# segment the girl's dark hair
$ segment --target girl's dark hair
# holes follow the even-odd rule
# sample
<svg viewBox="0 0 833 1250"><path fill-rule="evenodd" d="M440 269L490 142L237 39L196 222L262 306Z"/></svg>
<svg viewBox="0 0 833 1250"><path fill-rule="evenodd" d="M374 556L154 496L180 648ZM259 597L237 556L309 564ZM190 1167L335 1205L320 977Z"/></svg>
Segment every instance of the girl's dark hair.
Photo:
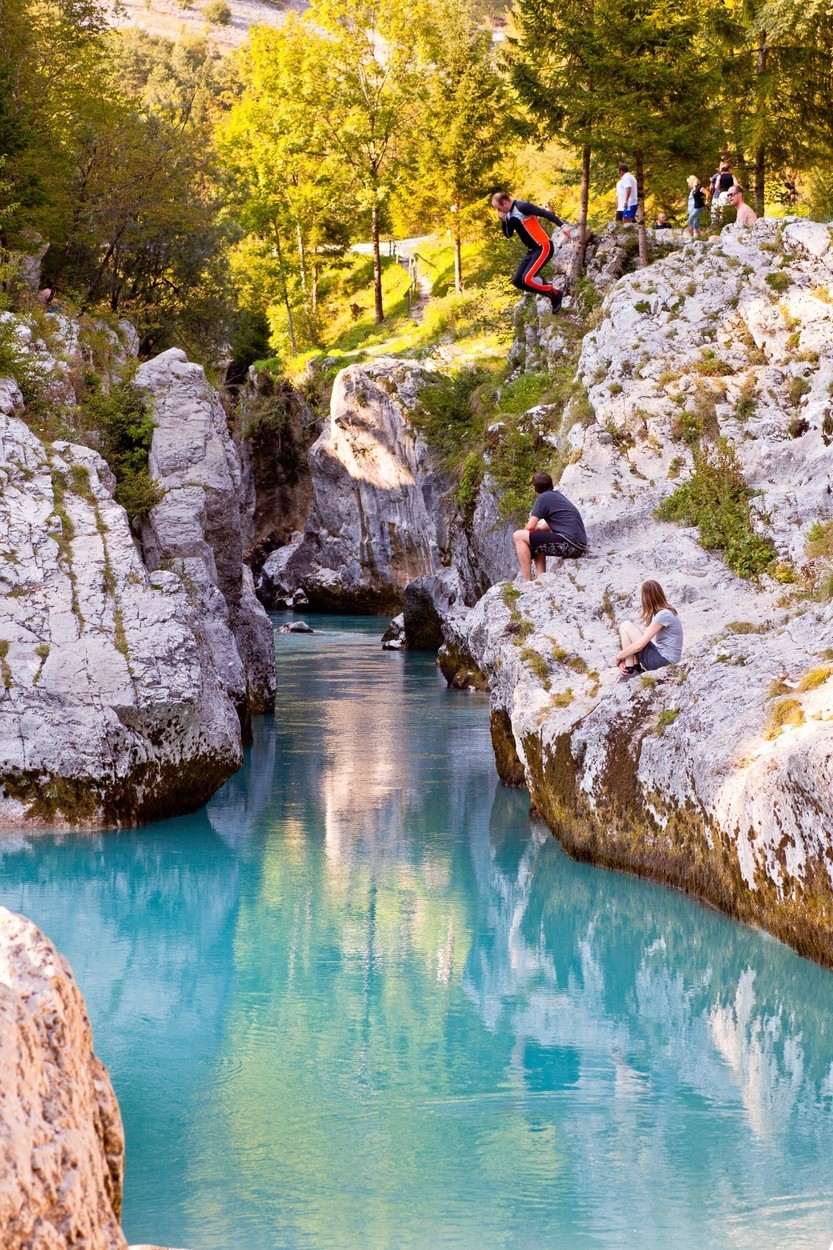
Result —
<svg viewBox="0 0 833 1250"><path fill-rule="evenodd" d="M664 590L656 580L647 580L642 584L641 591L642 619L646 625L650 624L654 615L661 610L666 609L677 615L676 609L667 601Z"/></svg>
<svg viewBox="0 0 833 1250"><path fill-rule="evenodd" d="M547 490L553 490L553 480L550 474L543 472L538 472L533 475L532 480L532 484L537 494L539 494Z"/></svg>

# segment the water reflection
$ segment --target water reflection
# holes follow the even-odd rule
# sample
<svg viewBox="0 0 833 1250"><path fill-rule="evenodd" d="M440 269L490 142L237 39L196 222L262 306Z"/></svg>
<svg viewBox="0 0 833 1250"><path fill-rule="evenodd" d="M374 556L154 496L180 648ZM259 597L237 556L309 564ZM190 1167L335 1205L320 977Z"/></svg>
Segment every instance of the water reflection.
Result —
<svg viewBox="0 0 833 1250"><path fill-rule="evenodd" d="M129 1137L125 1224L129 1237L208 1250L290 1247L541 1247L825 1248L833 1237L833 1025L830 977L771 940L665 890L568 861L543 828L529 825L526 797L495 784L483 700L445 692L425 657L382 654L359 622L329 622L338 634L279 639L282 696L277 718L260 724L245 770L198 816L127 835L9 842L0 860L1 901L36 918L69 956L90 1005L98 1047L113 1073Z"/></svg>

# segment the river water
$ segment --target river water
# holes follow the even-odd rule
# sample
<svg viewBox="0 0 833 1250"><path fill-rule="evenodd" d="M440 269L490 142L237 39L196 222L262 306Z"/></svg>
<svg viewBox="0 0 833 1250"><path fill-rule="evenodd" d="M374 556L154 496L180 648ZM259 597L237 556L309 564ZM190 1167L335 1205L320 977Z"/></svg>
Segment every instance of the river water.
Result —
<svg viewBox="0 0 833 1250"><path fill-rule="evenodd" d="M35 919L69 958L89 1006L98 1052L110 1069L128 1138L124 1224L129 1240L204 1250L433 1250L732 1250L829 1250L833 1231L833 978L776 942L661 887L570 861L543 827L529 821L527 796L496 784L484 696L448 692L429 657L381 652L378 621L309 618L323 633L277 638L280 693L278 714L260 720L245 768L200 813L133 832L0 842L0 902Z"/></svg>

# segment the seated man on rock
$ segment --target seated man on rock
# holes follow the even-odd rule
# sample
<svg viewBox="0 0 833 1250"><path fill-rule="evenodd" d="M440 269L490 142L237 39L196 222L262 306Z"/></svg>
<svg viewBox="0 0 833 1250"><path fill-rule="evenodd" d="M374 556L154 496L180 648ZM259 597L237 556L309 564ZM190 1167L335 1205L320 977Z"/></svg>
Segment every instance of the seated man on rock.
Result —
<svg viewBox="0 0 833 1250"><path fill-rule="evenodd" d="M514 531L513 538L523 580L532 581L532 561L539 576L545 572L547 555L576 559L587 553L587 540L582 518L577 508L559 491L554 488L552 477L548 473L540 472L533 475L532 484L537 495L526 528Z"/></svg>

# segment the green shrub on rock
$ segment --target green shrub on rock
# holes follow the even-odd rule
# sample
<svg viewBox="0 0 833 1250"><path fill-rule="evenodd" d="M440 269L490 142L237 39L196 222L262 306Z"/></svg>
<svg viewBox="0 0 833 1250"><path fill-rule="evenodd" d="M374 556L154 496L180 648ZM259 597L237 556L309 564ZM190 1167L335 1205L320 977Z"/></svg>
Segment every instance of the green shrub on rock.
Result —
<svg viewBox="0 0 833 1250"><path fill-rule="evenodd" d="M753 524L750 502L753 492L744 479L735 455L728 443L722 442L712 450L702 449L694 451L695 472L658 506L657 515L662 519L699 527L700 542L707 549L720 551L727 565L741 577L756 576L765 571L775 562L776 554L771 541L756 531Z"/></svg>
<svg viewBox="0 0 833 1250"><path fill-rule="evenodd" d="M143 521L162 496L161 486L149 475L148 458L154 426L153 418L147 401L128 379L113 385L108 392L91 395L86 402L85 422L97 432L99 449L112 470L117 482L115 498L125 509L131 521Z"/></svg>

